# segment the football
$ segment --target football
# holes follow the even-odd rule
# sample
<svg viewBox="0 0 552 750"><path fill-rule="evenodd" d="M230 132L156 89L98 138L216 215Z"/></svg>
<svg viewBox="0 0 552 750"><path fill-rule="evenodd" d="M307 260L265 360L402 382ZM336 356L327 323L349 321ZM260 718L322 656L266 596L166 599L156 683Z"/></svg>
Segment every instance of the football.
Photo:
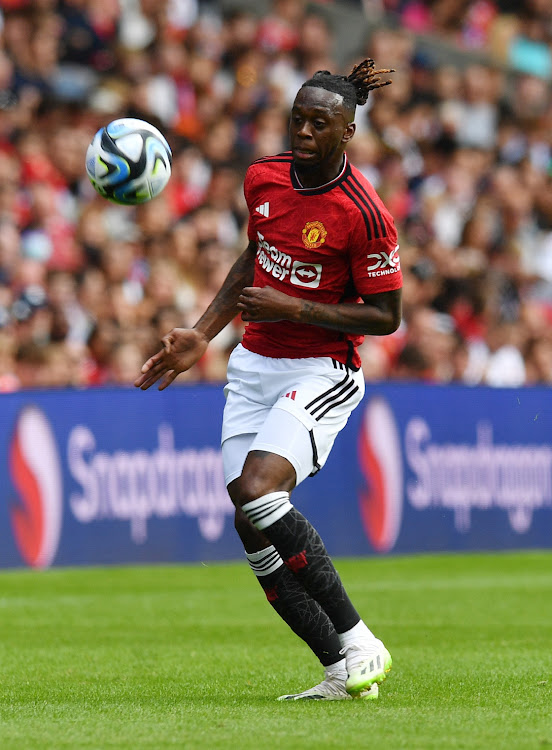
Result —
<svg viewBox="0 0 552 750"><path fill-rule="evenodd" d="M115 203L126 205L137 205L148 201L160 194L170 180L172 161L172 153L168 142L159 130L148 122L134 118L122 118L113 121L98 131L87 149L86 158L86 171L91 182L96 191L105 198Z"/></svg>

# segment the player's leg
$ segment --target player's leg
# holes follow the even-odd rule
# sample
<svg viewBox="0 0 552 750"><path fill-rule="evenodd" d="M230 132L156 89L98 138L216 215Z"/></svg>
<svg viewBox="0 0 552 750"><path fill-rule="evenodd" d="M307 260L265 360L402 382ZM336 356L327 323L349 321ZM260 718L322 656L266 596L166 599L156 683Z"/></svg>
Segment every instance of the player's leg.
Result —
<svg viewBox="0 0 552 750"><path fill-rule="evenodd" d="M241 476L228 487L234 505L241 508L249 520L274 546L287 566L303 584L306 590L317 600L333 622L338 632L347 632L359 622L360 617L350 600L335 568L318 533L310 523L291 503L289 491L283 489L286 483L284 478L296 472L288 459L276 454L255 450L248 454ZM294 418L290 415L281 415L291 423ZM301 424L297 423L297 430L305 430ZM288 430L286 438L291 436Z"/></svg>
<svg viewBox="0 0 552 750"><path fill-rule="evenodd" d="M253 436L261 440L259 447L264 448L263 439L271 440L271 431L266 429L276 414L295 409L300 422L307 430L297 431L297 419L292 421L301 458L297 460L285 451L294 446L286 430L276 423L275 428L280 444L274 452L289 460L292 470L286 467L283 483L269 483L262 493L267 495L273 491L287 493L290 485L298 483L323 464L330 450L336 435L346 422L350 412L363 396L364 384L361 372L355 376L342 365L330 359L284 360L273 360L255 355L238 345L231 356L228 368L228 383L225 389L227 400L224 412L222 438L226 483L231 484L234 503L239 507L249 500L242 495L240 485L234 488L233 481L239 478L241 482L245 458ZM292 591L309 601L309 595L297 589L295 583L303 581L293 573L295 580L288 575L292 568L281 563L282 557L274 544L278 557L274 559L281 576L285 576L289 586L279 588L278 607L288 598L293 601ZM362 640L362 632L375 640L357 614L355 624L339 636L340 645L348 650L347 662L352 665L350 645ZM252 555L265 549L270 557L272 551L267 548L266 534L255 542L250 529L243 528L243 520L237 520L242 526L242 536L246 535L252 546L247 547ZM273 559L251 559L257 573L263 572L266 564L270 569ZM304 610L296 605L289 607L288 620L301 614ZM270 590L272 581L265 576L256 575L265 589ZM315 437L313 425L320 424L324 426L324 431ZM241 443L241 451L228 450L235 440ZM296 391L290 378L302 380L302 386ZM319 613L313 622L319 628L322 621ZM295 622L291 627L299 632L303 624ZM370 672L367 688L375 681ZM330 655L336 647L323 648ZM333 662L342 670L343 660ZM284 406L280 409L272 408L276 402ZM308 610L314 605L309 602Z"/></svg>
<svg viewBox="0 0 552 750"><path fill-rule="evenodd" d="M274 609L298 636L304 640L318 658L324 668L324 678L319 684L303 692L283 695L277 700L346 700L351 698L346 689L347 674L346 660L341 653L342 644L333 624L318 602L309 595L298 578L284 562L270 541L251 523L240 507L236 507L235 526L244 546L249 564L265 593L267 599ZM365 700L378 698L378 686L374 685L359 693L359 697ZM228 487L231 496L239 493L240 479L235 479ZM294 476L290 472L282 486L288 486L289 481L294 482ZM232 445L226 445L224 452L228 456Z"/></svg>
<svg viewBox="0 0 552 750"><path fill-rule="evenodd" d="M328 615L339 635L342 651L346 655L348 674L347 689L351 694L358 695L373 684L382 682L391 667L391 657L382 642L371 633L352 604L318 533L306 518L293 506L281 480L292 471L298 483L324 463L343 421L334 420L334 424L322 421L312 430L301 406L301 398L297 395L293 403L288 399L279 399L283 407L273 408L254 441L243 468L239 483L235 486L232 498L235 504L241 506L248 518L271 542L289 569L294 573L310 595L317 600Z"/></svg>
<svg viewBox="0 0 552 750"><path fill-rule="evenodd" d="M288 625L311 649L325 669L326 679L313 689L304 693L285 696L281 699L348 699L344 684L347 678L344 656L339 652L343 646L331 621L318 602L309 595L299 580L286 565L267 537L253 525L241 509L237 506L235 520L236 530L244 546L249 564L263 590L268 601L276 612ZM242 470L253 435L243 435L227 439L222 446L225 475L230 478ZM291 471L280 486L291 490L295 483L295 475ZM231 496L236 492L239 477L229 483L228 489ZM378 695L372 690L362 697L371 698Z"/></svg>
<svg viewBox="0 0 552 750"><path fill-rule="evenodd" d="M235 526L244 546L250 567L261 585L270 604L295 633L306 642L325 668L339 662L344 663L343 656L339 654L341 644L333 626L327 615L316 601L312 599L265 536L247 518L237 506ZM281 375L274 378L275 389L267 388L267 379L270 383L271 361L253 354L239 345L231 355L228 366L228 382L225 388L226 403L224 411L222 433L222 452L225 480L231 496L241 473L252 442L265 421L282 385L283 379ZM290 492L295 485L296 476L292 471L282 478L276 489ZM264 376L261 384L261 372Z"/></svg>

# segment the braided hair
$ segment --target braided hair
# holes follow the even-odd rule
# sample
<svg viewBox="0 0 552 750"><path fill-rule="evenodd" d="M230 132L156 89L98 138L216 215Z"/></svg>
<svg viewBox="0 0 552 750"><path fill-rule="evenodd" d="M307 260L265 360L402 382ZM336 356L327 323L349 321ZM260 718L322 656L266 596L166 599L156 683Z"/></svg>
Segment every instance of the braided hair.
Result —
<svg viewBox="0 0 552 750"><path fill-rule="evenodd" d="M317 87L341 95L345 107L354 113L357 104L362 106L366 103L370 91L391 84L392 80L381 80L379 75L395 72L394 69L375 70L375 63L373 59L368 58L352 68L348 76L333 74L326 70L317 72L300 87Z"/></svg>

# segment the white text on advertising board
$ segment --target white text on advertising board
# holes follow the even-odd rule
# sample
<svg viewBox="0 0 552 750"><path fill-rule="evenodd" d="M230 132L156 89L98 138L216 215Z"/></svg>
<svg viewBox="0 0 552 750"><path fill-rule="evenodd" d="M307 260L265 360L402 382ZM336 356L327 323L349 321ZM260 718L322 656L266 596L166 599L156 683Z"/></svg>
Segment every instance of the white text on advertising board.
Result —
<svg viewBox="0 0 552 750"><path fill-rule="evenodd" d="M407 463L415 477L407 482L406 490L409 503L418 510L443 507L454 511L456 529L467 532L471 524L471 511L497 508L506 511L512 529L518 533L526 533L530 527L534 510L552 506L552 446L544 444L502 444L494 442L492 426L486 422L477 423L475 443L440 443L432 441L431 428L423 418L417 416L408 422L405 433L405 450Z"/></svg>
<svg viewBox="0 0 552 750"><path fill-rule="evenodd" d="M207 541L215 541L222 535L226 515L233 515L234 510L225 487L220 450L209 448L175 450L173 429L167 425L161 425L158 430L158 448L151 452L144 450L128 451L118 450L112 453L96 450L96 438L88 426L78 425L70 433L67 450L69 471L79 486L79 490L72 493L69 499L70 508L78 521L85 523L107 519L115 519L129 521L132 539L139 544L147 539L147 521L153 517L168 518L183 515L197 518L200 533Z"/></svg>

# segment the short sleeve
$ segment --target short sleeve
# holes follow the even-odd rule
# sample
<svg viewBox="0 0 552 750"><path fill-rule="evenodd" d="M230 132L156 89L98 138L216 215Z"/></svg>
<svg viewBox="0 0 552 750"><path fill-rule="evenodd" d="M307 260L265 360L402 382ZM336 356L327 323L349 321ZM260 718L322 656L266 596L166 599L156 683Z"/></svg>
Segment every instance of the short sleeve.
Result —
<svg viewBox="0 0 552 750"><path fill-rule="evenodd" d="M353 227L353 235L350 241L350 259L353 279L356 289L360 295L367 295L400 289L402 285L402 279L397 232L392 218L387 212L383 217L383 230L378 238L368 239L365 227L362 222L356 222Z"/></svg>
<svg viewBox="0 0 552 750"><path fill-rule="evenodd" d="M254 203L254 198L253 196L255 179L254 176L254 171L252 166L250 166L247 171L244 179L244 183L243 187L244 191L244 195L249 212L248 227L247 233L249 241L254 241L256 238L256 233L253 227L252 206Z"/></svg>

